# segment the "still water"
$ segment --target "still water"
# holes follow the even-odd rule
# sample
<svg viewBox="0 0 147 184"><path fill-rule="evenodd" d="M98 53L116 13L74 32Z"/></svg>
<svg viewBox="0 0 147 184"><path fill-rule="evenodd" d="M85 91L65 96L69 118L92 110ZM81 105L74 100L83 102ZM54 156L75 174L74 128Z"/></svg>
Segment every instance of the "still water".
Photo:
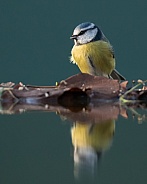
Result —
<svg viewBox="0 0 147 184"><path fill-rule="evenodd" d="M31 112L24 112L21 114L1 115L0 128L0 145L1 149L0 154L0 183L19 183L23 184L50 183L78 183L82 184L91 183L100 183L104 184L109 183L134 183L145 183L147 180L146 170L147 172L147 161L146 157L147 153L147 145L146 141L147 137L146 131L147 127L147 122L144 117L141 122L140 113L144 114L147 112L134 109L121 110L121 115L118 114L117 107L112 107L112 118L106 116L106 111L102 113L102 109L96 108L97 109L84 110L77 112L73 112L67 109L58 109L58 112L37 111ZM110 109L108 105L108 112ZM134 111L136 115L134 116Z"/></svg>

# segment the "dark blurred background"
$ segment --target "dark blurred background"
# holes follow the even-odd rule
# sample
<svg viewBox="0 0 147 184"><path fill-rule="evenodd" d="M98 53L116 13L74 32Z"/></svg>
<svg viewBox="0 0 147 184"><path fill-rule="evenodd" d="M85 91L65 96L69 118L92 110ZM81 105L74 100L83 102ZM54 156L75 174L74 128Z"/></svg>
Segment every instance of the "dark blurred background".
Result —
<svg viewBox="0 0 147 184"><path fill-rule="evenodd" d="M110 41L114 48L117 61L117 68L128 80L137 79L147 79L146 72L146 60L147 56L146 47L147 35L146 37L147 28L146 13L147 3L143 3L144 1L137 0L132 2L127 0L121 1L113 0L115 1L95 0L91 1L85 0L86 1L77 0L71 1L65 0L61 1L53 0L55 1L43 0L28 0L24 1L20 0L0 0L0 61L1 65L0 80L1 82L5 82L9 81L18 82L20 81L26 84L48 85L52 85L56 82L66 78L79 72L79 71L76 65L70 64L69 59L71 49L73 45L73 41L69 39L75 27L81 22L90 21L100 26L104 33Z"/></svg>

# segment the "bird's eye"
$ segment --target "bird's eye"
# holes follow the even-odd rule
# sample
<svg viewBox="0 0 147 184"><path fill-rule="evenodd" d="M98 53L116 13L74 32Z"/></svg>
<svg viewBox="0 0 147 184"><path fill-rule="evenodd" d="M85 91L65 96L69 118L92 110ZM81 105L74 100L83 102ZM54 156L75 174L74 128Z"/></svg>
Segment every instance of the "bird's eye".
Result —
<svg viewBox="0 0 147 184"><path fill-rule="evenodd" d="M82 31L78 34L81 35L85 33L87 31L85 30Z"/></svg>

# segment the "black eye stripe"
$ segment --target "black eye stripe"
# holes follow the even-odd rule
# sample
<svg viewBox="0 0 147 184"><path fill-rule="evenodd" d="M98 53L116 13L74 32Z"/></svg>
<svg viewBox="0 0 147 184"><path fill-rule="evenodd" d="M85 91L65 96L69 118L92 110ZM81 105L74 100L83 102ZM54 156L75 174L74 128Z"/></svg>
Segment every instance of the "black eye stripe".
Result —
<svg viewBox="0 0 147 184"><path fill-rule="evenodd" d="M88 28L90 29L80 31L80 34L79 32L78 36L84 34L86 31L95 29L97 27L95 26L92 28Z"/></svg>
<svg viewBox="0 0 147 184"><path fill-rule="evenodd" d="M79 31L81 32L77 35L81 35L83 34L88 30L82 30L84 31Z"/></svg>

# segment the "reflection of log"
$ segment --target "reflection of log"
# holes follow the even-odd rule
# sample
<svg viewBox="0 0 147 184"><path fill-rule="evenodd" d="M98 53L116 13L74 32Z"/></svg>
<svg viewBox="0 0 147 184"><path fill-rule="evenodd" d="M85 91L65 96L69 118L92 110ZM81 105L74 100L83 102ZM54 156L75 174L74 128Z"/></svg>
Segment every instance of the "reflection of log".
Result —
<svg viewBox="0 0 147 184"><path fill-rule="evenodd" d="M10 103L29 104L39 105L40 104L57 105L61 105L65 107L80 107L82 108L86 106L90 103L96 104L99 103L104 103L112 101L118 101L122 95L125 100L138 100L142 100L147 101L147 91L145 87L140 90L133 90L128 93L126 86L127 82L120 83L116 80L109 79L104 77L97 76L93 76L88 74L83 74L81 73L62 81L56 86L36 86L24 85L21 83L15 85L12 83L0 84L1 101L2 105Z"/></svg>
<svg viewBox="0 0 147 184"><path fill-rule="evenodd" d="M69 111L61 109L60 108L59 114L68 119L73 121L73 122L77 121L85 123L96 123L106 121L111 119L115 120L117 119L119 114L121 114L121 111L119 105L116 105L112 103L107 103L105 104L100 104L97 106L90 107L90 106L85 109L82 110L78 112L73 111ZM123 110L125 111L124 108Z"/></svg>

